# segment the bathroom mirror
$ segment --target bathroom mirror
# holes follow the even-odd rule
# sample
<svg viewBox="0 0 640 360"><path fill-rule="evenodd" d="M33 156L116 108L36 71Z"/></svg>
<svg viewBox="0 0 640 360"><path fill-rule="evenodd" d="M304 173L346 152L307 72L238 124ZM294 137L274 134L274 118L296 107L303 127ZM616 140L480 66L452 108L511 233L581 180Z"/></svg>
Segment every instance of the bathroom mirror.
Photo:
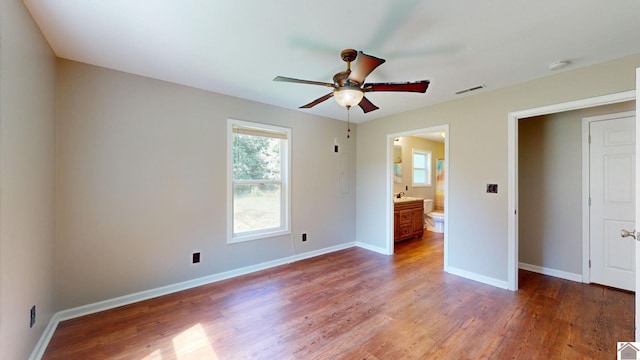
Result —
<svg viewBox="0 0 640 360"><path fill-rule="evenodd" d="M393 149L393 162L394 182L397 183L402 183L402 146L398 144L394 144Z"/></svg>

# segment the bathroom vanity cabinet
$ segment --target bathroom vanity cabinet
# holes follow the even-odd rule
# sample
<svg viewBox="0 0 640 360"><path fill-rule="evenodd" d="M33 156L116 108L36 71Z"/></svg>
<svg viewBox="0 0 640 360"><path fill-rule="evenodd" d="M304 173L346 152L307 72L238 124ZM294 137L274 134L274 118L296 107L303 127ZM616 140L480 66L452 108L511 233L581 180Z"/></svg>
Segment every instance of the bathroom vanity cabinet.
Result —
<svg viewBox="0 0 640 360"><path fill-rule="evenodd" d="M424 229L424 208L423 210L424 203L422 199L417 200L411 200L394 202L394 242L396 242L417 237L422 237Z"/></svg>

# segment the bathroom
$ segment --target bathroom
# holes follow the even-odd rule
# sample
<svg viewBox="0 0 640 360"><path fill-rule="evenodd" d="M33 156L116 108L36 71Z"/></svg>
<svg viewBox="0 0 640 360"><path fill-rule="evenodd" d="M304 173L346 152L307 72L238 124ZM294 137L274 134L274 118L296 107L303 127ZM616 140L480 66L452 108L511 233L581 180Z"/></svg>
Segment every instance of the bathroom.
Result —
<svg viewBox="0 0 640 360"><path fill-rule="evenodd" d="M445 139L446 133L442 131L394 138L393 143L393 194L396 196L425 199L424 204L424 230L433 232L444 233L444 181L445 171L444 167L445 147Z"/></svg>

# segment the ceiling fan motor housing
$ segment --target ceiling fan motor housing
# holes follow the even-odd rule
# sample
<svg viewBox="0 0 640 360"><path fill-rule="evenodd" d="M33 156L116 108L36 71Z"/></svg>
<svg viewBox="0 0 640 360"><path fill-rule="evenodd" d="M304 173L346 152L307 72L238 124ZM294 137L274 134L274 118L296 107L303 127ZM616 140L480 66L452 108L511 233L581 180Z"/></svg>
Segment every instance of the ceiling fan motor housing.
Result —
<svg viewBox="0 0 640 360"><path fill-rule="evenodd" d="M333 81L336 87L341 87L346 84L350 83L354 83L356 85L360 85L356 83L355 83L348 79L351 72L350 70L347 70L336 73L333 77Z"/></svg>

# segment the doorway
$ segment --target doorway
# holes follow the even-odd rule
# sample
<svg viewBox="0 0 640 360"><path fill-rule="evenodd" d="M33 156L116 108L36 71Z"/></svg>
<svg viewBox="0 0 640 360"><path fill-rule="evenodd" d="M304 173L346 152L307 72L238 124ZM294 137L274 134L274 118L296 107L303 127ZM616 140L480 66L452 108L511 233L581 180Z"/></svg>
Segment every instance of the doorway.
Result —
<svg viewBox="0 0 640 360"><path fill-rule="evenodd" d="M520 119L563 112L572 110L581 109L635 100L635 90L625 92L602 96L581 100L509 113L508 119L508 212L510 215L508 219L508 288L514 291L518 289L518 271L519 267L518 254L518 225L519 227L518 194L519 190L518 185L518 122Z"/></svg>
<svg viewBox="0 0 640 360"><path fill-rule="evenodd" d="M518 121L518 156L519 168L518 172L519 202L518 261L519 269L526 270L574 281L588 283L588 260L592 259L593 267L604 264L602 255L596 258L579 249L593 249L584 239L594 227L589 227L589 213L598 209L603 200L602 185L595 187L596 183L589 189L589 153L589 148L597 149L599 145L603 146L603 138L607 135L607 149L615 150L617 146L623 146L628 154L633 151L633 116L625 130L612 128L594 135L589 147L589 123L585 124L585 119L595 119L592 124L603 123L605 114L612 114L634 110L635 104L631 101L563 112L522 119ZM623 242L629 247L629 241L618 240L619 235L609 229L610 246L605 250L613 250L621 254L608 253L609 267L629 268L629 253L616 246ZM634 169L627 164L618 170L627 174L608 179L621 183L612 187L618 191L630 187L628 172ZM631 159L608 157L608 167ZM590 195L594 199L592 207L583 205ZM604 176L602 170L594 172L594 178L599 179ZM609 208L615 208L619 201L610 204ZM616 194L617 199L625 194ZM631 210L627 217L634 216ZM582 265L586 261L586 272Z"/></svg>
<svg viewBox="0 0 640 360"><path fill-rule="evenodd" d="M393 196L404 188L405 196L408 188L412 183L411 173L406 174L402 173L403 181L400 183L405 185L398 185L397 165L396 161L398 149L394 144L399 142L394 140L406 137L415 137L424 136L430 134L441 137L444 141L444 158L440 159L433 157L432 162L434 169L439 159L440 165L445 169L449 169L449 141L450 139L449 128L448 124L399 133L387 134L387 199L389 199L387 203L387 230L386 253L390 255L394 253L394 205ZM446 269L448 265L448 224L449 226L447 211L445 211L443 228L444 236L444 268ZM444 209L448 209L448 177L445 175L441 185L444 196L443 205ZM435 193L436 184L433 182L431 190ZM409 191L409 195L413 194L422 196L420 192L413 193ZM410 155L412 149L407 149ZM435 174L433 177L435 183ZM404 179L405 175L408 179Z"/></svg>

